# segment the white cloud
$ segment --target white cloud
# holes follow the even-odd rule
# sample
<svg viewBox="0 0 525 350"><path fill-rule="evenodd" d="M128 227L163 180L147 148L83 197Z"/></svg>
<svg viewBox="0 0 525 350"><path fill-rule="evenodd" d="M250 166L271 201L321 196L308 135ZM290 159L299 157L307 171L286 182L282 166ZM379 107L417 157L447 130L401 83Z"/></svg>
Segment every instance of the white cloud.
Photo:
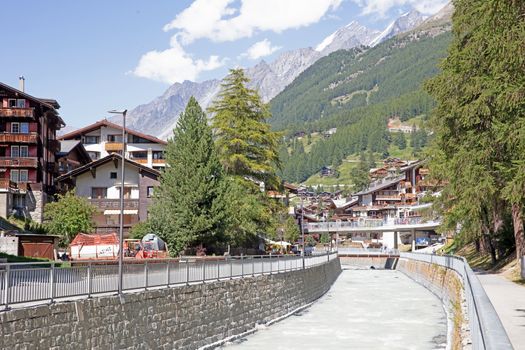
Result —
<svg viewBox="0 0 525 350"><path fill-rule="evenodd" d="M357 5L363 8L362 12L365 15L374 14L378 14L381 16L385 16L390 9L397 6L409 5L423 14L432 15L437 12L447 4L450 0L353 0Z"/></svg>
<svg viewBox="0 0 525 350"><path fill-rule="evenodd" d="M176 82L182 82L185 80L195 81L201 72L217 69L225 64L225 59L221 59L215 55L210 56L207 60L198 59L194 60L174 38L171 42L172 47L163 51L152 51L148 52L142 56L137 66L132 73L137 76L167 83L172 84Z"/></svg>
<svg viewBox="0 0 525 350"><path fill-rule="evenodd" d="M318 22L330 11L337 9L343 0L308 0L308 4L303 0L195 0L192 4L181 12L169 23L164 26L164 31L176 30L170 41L170 48L162 51L155 50L145 53L132 73L137 76L169 83L181 82L185 80L196 80L201 72L213 70L223 66L226 60L214 55L205 60L201 59L195 59L185 51L184 47L198 39L208 39L215 42L233 41L241 38L250 37L256 32L265 31L281 32L288 29L306 26ZM246 53L247 57L254 59L269 55L280 47L272 47L270 41L264 40L253 45Z"/></svg>
<svg viewBox="0 0 525 350"><path fill-rule="evenodd" d="M253 60L256 60L262 57L268 56L282 48L279 46L272 46L271 42L267 39L264 40L257 42L250 47L245 53L241 54L241 57L247 57Z"/></svg>
<svg viewBox="0 0 525 350"><path fill-rule="evenodd" d="M304 0L241 0L241 5L238 10L230 6L235 0L195 0L191 5L176 16L171 22L164 26L164 31L178 30L183 44L187 44L202 38L206 38L216 42L232 41L246 37L251 37L256 31L268 31L281 32L288 29L304 27L320 21L327 12L337 9L342 0L308 0L307 5Z"/></svg>

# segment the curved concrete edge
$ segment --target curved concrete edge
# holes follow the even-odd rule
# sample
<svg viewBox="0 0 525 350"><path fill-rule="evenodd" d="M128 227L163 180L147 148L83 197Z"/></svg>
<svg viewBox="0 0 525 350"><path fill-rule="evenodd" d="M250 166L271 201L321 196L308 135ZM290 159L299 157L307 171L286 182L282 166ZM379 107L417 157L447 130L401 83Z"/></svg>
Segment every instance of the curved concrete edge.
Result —
<svg viewBox="0 0 525 350"><path fill-rule="evenodd" d="M467 305L461 276L453 270L438 265L405 258L400 258L396 268L399 271L434 294L441 302L447 317L447 349L470 349L472 344L468 320Z"/></svg>

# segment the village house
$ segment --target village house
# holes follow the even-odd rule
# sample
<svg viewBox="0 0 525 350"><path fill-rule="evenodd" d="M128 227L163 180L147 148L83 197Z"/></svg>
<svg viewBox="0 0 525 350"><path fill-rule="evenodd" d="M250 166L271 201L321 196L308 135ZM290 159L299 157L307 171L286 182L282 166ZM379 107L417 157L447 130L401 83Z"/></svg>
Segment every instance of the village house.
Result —
<svg viewBox="0 0 525 350"><path fill-rule="evenodd" d="M62 140L60 143L60 151L56 155L58 166L58 175L63 175L79 167L91 162L92 160L80 141L76 140ZM74 186L72 181L64 181L57 183L57 191L60 193L64 193L72 189Z"/></svg>
<svg viewBox="0 0 525 350"><path fill-rule="evenodd" d="M96 225L95 229L96 233L105 233L118 232L120 216L120 193L122 181L121 174L122 168L122 156L116 153L112 153L102 158L79 167L57 178L58 183L70 183L74 186L76 195L87 199L98 209L93 218ZM151 204L154 188L158 186L160 173L156 170L130 159L125 159L124 199L124 214L123 219L125 236L132 226L148 218L148 209Z"/></svg>
<svg viewBox="0 0 525 350"><path fill-rule="evenodd" d="M96 160L104 158L112 153L122 154L123 147L122 132L123 127L104 119L95 123L61 136L59 140L73 140L80 141L90 156L92 160ZM166 166L164 154L167 142L150 135L144 134L137 131L126 128L126 153L125 157L152 169L161 170Z"/></svg>
<svg viewBox="0 0 525 350"><path fill-rule="evenodd" d="M54 183L55 178L58 174L58 168L55 157L56 153L60 151L60 144L56 137L56 132L66 125L58 113L60 106L57 101L50 99L38 98L25 93L25 79L21 76L19 89L0 83L0 216L4 218L14 214L32 219L37 222L42 222L44 205L51 200L56 190Z"/></svg>

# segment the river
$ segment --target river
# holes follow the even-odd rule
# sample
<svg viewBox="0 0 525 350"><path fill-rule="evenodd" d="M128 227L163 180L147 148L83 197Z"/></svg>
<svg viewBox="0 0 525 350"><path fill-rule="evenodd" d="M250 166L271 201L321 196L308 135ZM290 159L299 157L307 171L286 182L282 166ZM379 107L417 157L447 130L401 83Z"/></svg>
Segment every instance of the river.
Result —
<svg viewBox="0 0 525 350"><path fill-rule="evenodd" d="M222 347L228 350L268 349L274 350L307 349L325 350L334 349L413 349L422 350L446 349L447 319L441 302L435 295L400 272L389 270L365 270L345 269L329 291L310 307L269 327L265 327L253 334Z"/></svg>

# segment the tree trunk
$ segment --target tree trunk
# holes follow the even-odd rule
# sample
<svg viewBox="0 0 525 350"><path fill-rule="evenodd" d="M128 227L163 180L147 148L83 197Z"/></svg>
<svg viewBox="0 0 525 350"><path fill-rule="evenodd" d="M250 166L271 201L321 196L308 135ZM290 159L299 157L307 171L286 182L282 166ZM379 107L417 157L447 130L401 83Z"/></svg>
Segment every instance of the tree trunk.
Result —
<svg viewBox="0 0 525 350"><path fill-rule="evenodd" d="M514 232L516 248L516 256L518 260L519 265L520 258L525 254L525 247L524 226L522 208L520 204L512 204L512 215Z"/></svg>
<svg viewBox="0 0 525 350"><path fill-rule="evenodd" d="M481 252L481 245L480 240L481 239L477 238L474 240L476 252L479 253Z"/></svg>
<svg viewBox="0 0 525 350"><path fill-rule="evenodd" d="M494 265L496 264L497 260L496 251L495 247L493 243L492 237L489 235L484 235L485 245L491 257L491 264Z"/></svg>

